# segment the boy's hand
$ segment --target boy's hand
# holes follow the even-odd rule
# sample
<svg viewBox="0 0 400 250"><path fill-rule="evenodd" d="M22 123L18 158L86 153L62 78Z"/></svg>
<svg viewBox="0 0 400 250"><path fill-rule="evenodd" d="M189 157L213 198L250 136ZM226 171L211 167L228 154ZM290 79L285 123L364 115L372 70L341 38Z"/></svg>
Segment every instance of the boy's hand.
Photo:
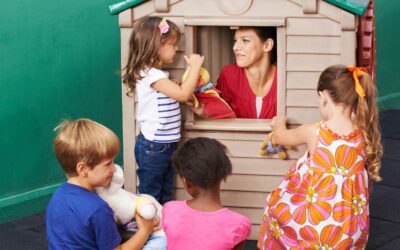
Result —
<svg viewBox="0 0 400 250"><path fill-rule="evenodd" d="M161 221L159 217L158 216L154 218L153 221L153 232L158 231L160 228L161 230Z"/></svg>
<svg viewBox="0 0 400 250"><path fill-rule="evenodd" d="M190 67L198 67L200 68L204 61L204 56L202 56L198 54L191 54L188 56L184 55L184 58L186 62L189 66Z"/></svg>
<svg viewBox="0 0 400 250"><path fill-rule="evenodd" d="M137 213L136 212L135 218L138 226L138 230L139 230L149 235L153 232L154 224L154 220L147 220L142 217Z"/></svg>

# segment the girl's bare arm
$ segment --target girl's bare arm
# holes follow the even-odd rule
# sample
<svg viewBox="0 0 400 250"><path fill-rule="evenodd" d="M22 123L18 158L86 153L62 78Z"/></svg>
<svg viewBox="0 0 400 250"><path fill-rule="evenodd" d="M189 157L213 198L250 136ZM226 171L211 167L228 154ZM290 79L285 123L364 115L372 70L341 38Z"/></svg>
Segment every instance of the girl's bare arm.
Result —
<svg viewBox="0 0 400 250"><path fill-rule="evenodd" d="M292 129L287 129L286 124L286 117L281 116L273 117L272 124L273 128L272 133L273 131L273 138L277 144L284 146L296 146L300 145L305 144L309 145L313 143L315 136L314 132L316 127L312 124L304 124L296 128Z"/></svg>
<svg viewBox="0 0 400 250"><path fill-rule="evenodd" d="M179 85L168 79L167 78L158 80L151 85L151 87L162 93L167 96L181 102L188 101L191 97L196 87L198 79L201 66L204 60L204 56L201 56L197 54L193 54L184 57L190 69L187 79L183 81L181 85Z"/></svg>

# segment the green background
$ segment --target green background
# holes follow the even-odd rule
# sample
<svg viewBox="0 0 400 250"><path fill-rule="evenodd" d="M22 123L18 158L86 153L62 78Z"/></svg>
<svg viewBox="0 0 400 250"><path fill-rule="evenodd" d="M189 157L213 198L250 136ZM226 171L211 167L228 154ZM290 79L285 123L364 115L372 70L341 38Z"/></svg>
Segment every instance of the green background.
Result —
<svg viewBox="0 0 400 250"><path fill-rule="evenodd" d="M120 38L117 16L111 16L108 11L108 5L119 1L97 0L73 0L65 1L43 0L15 0L2 3L2 12L0 16L0 192L0 223L44 210L50 195L65 178L55 159L52 151L53 129L63 118L75 118L86 117L108 126L122 139L121 89L118 71L120 67ZM375 1L376 13L377 48L377 83L380 97L400 92L400 76L398 68L398 46L400 42L400 23L399 19L400 1ZM400 109L400 98L393 98L381 104L384 109L396 108ZM122 163L121 153L116 163Z"/></svg>
<svg viewBox="0 0 400 250"><path fill-rule="evenodd" d="M120 66L120 38L117 16L109 15L108 6L116 1L92 0L87 1L77 0L62 1L46 0L15 0L2 3L0 19L0 147L0 223L43 210L51 193L65 178L53 154L52 143L54 136L53 128L64 118L74 119L85 117L100 122L114 131L122 140L122 114L120 77L118 73ZM121 153L116 162L122 163Z"/></svg>
<svg viewBox="0 0 400 250"><path fill-rule="evenodd" d="M376 54L377 58L377 67L376 76L379 96L383 99L388 96L390 98L385 101L379 102L380 110L395 109L400 109L400 72L399 68L400 64L399 56L400 36L400 1L390 1L374 0L375 7L376 29L377 50Z"/></svg>

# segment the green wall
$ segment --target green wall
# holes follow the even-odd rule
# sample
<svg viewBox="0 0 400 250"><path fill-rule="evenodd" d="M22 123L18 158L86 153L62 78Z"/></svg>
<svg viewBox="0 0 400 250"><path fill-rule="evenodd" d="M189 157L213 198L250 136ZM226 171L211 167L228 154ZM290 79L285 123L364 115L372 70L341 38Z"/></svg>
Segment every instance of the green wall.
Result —
<svg viewBox="0 0 400 250"><path fill-rule="evenodd" d="M400 80L399 67L400 63L399 58L400 32L399 34L400 26L400 18L399 14L400 10L400 1L390 1L374 0L375 7L376 29L377 51L377 70L376 75L379 94L382 100L384 97L388 97L388 99L379 103L382 110L389 109L400 109Z"/></svg>
<svg viewBox="0 0 400 250"><path fill-rule="evenodd" d="M41 211L45 208L50 195L65 178L52 152L53 128L64 118L76 119L82 117L87 117L108 126L122 139L122 122L120 78L117 73L120 66L120 40L117 16L111 16L108 11L108 5L117 2L110 0L91 0L87 1L77 0L62 1L46 0L39 1L29 0L13 0L3 4L0 19L0 154L0 223ZM123 163L121 154L116 162Z"/></svg>

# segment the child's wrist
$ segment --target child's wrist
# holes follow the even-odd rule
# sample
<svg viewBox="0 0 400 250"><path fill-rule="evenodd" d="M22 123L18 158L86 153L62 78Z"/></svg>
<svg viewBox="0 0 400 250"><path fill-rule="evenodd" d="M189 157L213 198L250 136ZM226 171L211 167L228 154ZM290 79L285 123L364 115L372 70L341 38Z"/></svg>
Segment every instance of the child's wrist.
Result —
<svg viewBox="0 0 400 250"><path fill-rule="evenodd" d="M150 235L152 232L152 230L145 228L139 228L136 233L136 234L140 235L144 237L146 237L150 236Z"/></svg>

